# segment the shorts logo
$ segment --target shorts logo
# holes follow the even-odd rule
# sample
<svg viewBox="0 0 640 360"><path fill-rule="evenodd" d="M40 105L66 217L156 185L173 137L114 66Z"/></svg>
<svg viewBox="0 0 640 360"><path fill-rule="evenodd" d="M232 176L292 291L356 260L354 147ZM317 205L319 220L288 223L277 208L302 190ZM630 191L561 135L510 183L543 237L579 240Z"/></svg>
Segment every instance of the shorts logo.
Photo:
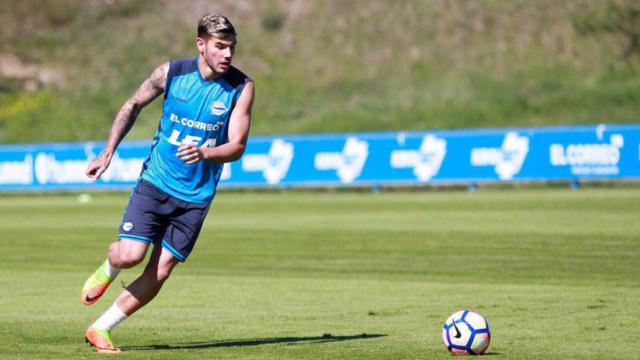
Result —
<svg viewBox="0 0 640 360"><path fill-rule="evenodd" d="M129 232L127 231L131 231L133 228L133 224L130 222L126 222L124 223L123 224L123 230Z"/></svg>
<svg viewBox="0 0 640 360"><path fill-rule="evenodd" d="M215 101L211 104L210 110L211 108L211 114L216 115L220 115L224 114L228 110L223 102Z"/></svg>

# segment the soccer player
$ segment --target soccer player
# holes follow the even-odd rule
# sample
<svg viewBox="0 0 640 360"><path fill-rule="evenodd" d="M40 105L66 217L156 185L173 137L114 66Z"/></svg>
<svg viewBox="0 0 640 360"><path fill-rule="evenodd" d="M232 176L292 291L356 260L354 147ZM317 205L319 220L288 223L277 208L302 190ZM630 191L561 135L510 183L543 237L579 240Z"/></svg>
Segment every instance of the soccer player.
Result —
<svg viewBox="0 0 640 360"><path fill-rule="evenodd" d="M91 160L86 171L87 177L98 180L108 167L117 147L134 123L142 108L164 92L163 113L148 157L145 161L137 184L132 192L119 229L118 239L109 246L107 260L86 280L81 293L81 301L86 305L92 305L102 296L121 270L135 266L144 259L150 244L155 245L143 273L122 292L110 308L86 329L86 341L99 352L115 353L121 351L113 345L110 335L112 329L154 298L177 264L186 260L194 246L215 193L224 163L240 159L245 149L248 138L254 92L254 85L251 79L231 65L236 45L236 30L225 16L207 14L198 23L196 43L198 53L196 57L176 60L165 63L156 68L118 112L111 129L106 146L99 156Z"/></svg>

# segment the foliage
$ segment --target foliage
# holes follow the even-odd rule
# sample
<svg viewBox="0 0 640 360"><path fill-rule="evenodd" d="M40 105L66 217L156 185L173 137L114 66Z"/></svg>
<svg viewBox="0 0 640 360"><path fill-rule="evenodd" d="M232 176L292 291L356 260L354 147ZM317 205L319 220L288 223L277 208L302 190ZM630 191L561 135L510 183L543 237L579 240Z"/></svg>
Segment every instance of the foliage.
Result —
<svg viewBox="0 0 640 360"><path fill-rule="evenodd" d="M632 0L615 0L601 3L590 11L586 11L575 18L574 23L577 30L582 33L587 34L610 33L619 34L625 38L627 43L621 55L624 59L640 53L640 3Z"/></svg>
<svg viewBox="0 0 640 360"><path fill-rule="evenodd" d="M229 16L240 34L235 64L255 80L257 92L252 133L257 134L386 130L635 122L639 119L640 58L637 53L637 2L624 0L583 0L574 2L481 0L472 2L408 0L401 7L391 2L357 0L346 2L324 1L307 2L267 1L242 4L233 2L204 5L200 2L94 1L58 0L43 7L35 0L3 2L0 6L0 53L14 54L31 64L45 65L64 74L65 81L29 94L12 85L16 79L1 80L1 105L15 110L0 109L0 142L103 139L119 107L157 65L170 59L194 55L195 24L202 11L221 12ZM144 111L130 138L148 138L158 125L159 105ZM40 110L16 111L13 102L47 93L48 101L39 101ZM28 130L34 126L13 126L35 122L53 131L37 134ZM46 115L53 117L55 124L43 125Z"/></svg>

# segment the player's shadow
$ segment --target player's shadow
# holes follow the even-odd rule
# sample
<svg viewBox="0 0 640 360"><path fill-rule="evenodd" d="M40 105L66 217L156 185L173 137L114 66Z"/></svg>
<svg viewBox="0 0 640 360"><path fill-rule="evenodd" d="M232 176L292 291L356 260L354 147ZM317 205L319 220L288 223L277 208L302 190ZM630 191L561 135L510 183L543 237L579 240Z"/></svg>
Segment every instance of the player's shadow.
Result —
<svg viewBox="0 0 640 360"><path fill-rule="evenodd" d="M324 334L323 336L311 337L281 337L267 338L249 339L225 340L202 342L198 342L170 345L166 344L152 345L130 346L120 347L124 351L164 350L191 349L198 349L222 347L230 347L253 346L284 343L288 345L292 345L298 343L310 343L308 344L335 342L348 341L381 337L388 336L385 334L368 334L365 333L357 335L336 336L329 334Z"/></svg>

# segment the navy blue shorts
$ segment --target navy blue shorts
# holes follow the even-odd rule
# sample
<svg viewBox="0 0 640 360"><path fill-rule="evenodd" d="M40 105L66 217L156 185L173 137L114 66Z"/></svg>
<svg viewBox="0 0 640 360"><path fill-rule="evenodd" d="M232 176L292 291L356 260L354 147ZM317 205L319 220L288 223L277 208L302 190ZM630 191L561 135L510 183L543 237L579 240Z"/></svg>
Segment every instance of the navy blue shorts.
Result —
<svg viewBox="0 0 640 360"><path fill-rule="evenodd" d="M161 243L162 247L168 250L177 260L184 262L192 251L208 211L210 204L203 204L187 202L174 197L164 192L145 180L141 179L132 192L119 229L119 238L138 241L149 244L153 242L155 244Z"/></svg>

